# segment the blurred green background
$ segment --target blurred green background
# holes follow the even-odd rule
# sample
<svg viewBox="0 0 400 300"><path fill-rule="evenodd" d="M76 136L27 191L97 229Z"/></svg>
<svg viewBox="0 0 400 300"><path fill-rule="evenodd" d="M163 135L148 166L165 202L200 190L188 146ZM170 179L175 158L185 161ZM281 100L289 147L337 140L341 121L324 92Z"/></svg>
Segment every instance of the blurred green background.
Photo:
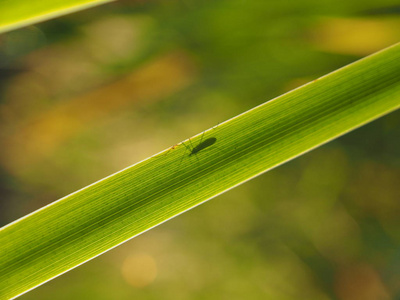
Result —
<svg viewBox="0 0 400 300"><path fill-rule="evenodd" d="M147 1L134 0L112 3L0 35L0 120L1 124L0 173L0 226L4 225L80 188L141 160L261 103L400 40L400 7L397 1L347 0L252 1L244 0L169 0ZM322 299L364 300L400 299L400 112L395 112L238 187L136 238L24 295L21 299Z"/></svg>

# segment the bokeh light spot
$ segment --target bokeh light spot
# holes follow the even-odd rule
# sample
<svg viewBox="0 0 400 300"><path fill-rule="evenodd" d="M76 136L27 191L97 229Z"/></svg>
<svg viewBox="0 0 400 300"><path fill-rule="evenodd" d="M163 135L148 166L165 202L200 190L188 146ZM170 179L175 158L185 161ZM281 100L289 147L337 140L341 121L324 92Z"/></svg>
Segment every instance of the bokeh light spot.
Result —
<svg viewBox="0 0 400 300"><path fill-rule="evenodd" d="M127 257L124 261L121 268L121 272L124 279L128 284L134 287L138 288L142 288L147 286L151 284L155 279L157 275L157 265L155 259L151 255L145 254L132 254Z"/></svg>

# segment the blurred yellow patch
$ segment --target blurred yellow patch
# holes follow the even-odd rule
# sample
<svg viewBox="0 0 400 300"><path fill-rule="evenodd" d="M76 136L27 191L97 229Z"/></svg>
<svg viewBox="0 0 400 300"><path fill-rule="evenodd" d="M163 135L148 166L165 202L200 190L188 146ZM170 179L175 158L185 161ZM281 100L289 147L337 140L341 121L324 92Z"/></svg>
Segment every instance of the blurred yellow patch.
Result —
<svg viewBox="0 0 400 300"><path fill-rule="evenodd" d="M113 82L81 95L59 103L27 120L16 129L9 129L12 133L5 138L6 142L3 146L3 153L0 163L15 175L22 172L32 164L45 158L67 141L86 127L91 126L103 118L127 109L134 109L134 105L158 101L167 96L180 90L192 82L194 78L190 61L186 54L178 51L169 53L157 58L135 70L131 73ZM0 106L0 115L7 114L8 105Z"/></svg>
<svg viewBox="0 0 400 300"><path fill-rule="evenodd" d="M324 51L348 55L352 55L365 56L398 42L400 34L400 19L354 18L325 18L317 23L311 35L312 43L318 48Z"/></svg>
<svg viewBox="0 0 400 300"><path fill-rule="evenodd" d="M100 63L117 63L124 59L128 60L139 52L146 44L147 39L144 36L148 28L152 26L153 20L148 16L136 16L133 18L129 18L125 16L114 16L116 15L101 19L91 23L83 28L83 30L87 37L85 40L84 48Z"/></svg>
<svg viewBox="0 0 400 300"><path fill-rule="evenodd" d="M127 257L123 263L121 268L121 272L123 277L128 284L134 287L141 288L145 287L152 283L155 279L157 275L157 265L153 257L147 254L134 254Z"/></svg>

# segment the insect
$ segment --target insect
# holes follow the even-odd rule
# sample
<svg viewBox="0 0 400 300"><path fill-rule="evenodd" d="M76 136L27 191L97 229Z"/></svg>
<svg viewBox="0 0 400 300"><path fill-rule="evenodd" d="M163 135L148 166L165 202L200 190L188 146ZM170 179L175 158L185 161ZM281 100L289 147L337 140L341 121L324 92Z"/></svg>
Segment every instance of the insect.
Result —
<svg viewBox="0 0 400 300"><path fill-rule="evenodd" d="M201 135L200 142L194 145L191 139L189 137L189 140L185 142L181 142L169 148L164 155L166 155L171 151L173 151L183 145L185 149L183 149L183 154L180 150L182 156L181 157L178 166L177 165L178 171L185 157L190 156L188 157L195 156L198 162L200 162L200 161L197 155L200 151L204 151L207 148L214 145L217 141L217 137L211 137L204 140L205 131L203 134Z"/></svg>
<svg viewBox="0 0 400 300"><path fill-rule="evenodd" d="M214 144L217 140L214 136L203 141L200 141L200 142L197 146L193 147L193 145L191 150L189 147L187 147L190 151L189 156L195 155L196 154L202 150ZM190 144L191 142L189 138ZM186 146L185 143L184 145Z"/></svg>
<svg viewBox="0 0 400 300"><path fill-rule="evenodd" d="M194 147L192 143L190 138L189 140L190 146L186 144L183 142L181 142L185 147L187 151L189 151L188 157L189 155L189 157L195 155L198 162L199 160L199 158L197 156L198 153L203 150L215 144L217 140L215 137L212 137L205 139L203 142L204 132L199 143L195 146ZM179 166L180 166L187 152L185 151L180 161Z"/></svg>
<svg viewBox="0 0 400 300"><path fill-rule="evenodd" d="M193 145L190 138L189 139L189 143L190 141L191 148L183 142L183 141L179 143L174 145L168 149L167 153L172 150L176 149L179 146L183 144L188 151L189 149L189 156L195 155L196 154L202 150L214 144L217 140L215 137L212 137L207 139L203 141L204 133L205 133L204 131L201 137L200 142L197 146L193 147ZM217 126L218 128L219 123L213 128L214 130Z"/></svg>

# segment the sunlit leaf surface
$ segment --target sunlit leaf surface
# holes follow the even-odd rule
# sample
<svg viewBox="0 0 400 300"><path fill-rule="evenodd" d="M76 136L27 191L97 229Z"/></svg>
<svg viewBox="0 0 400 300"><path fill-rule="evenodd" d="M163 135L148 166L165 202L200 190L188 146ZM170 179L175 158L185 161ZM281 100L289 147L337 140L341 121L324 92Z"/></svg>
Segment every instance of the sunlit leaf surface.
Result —
<svg viewBox="0 0 400 300"><path fill-rule="evenodd" d="M52 204L6 226L0 232L0 294L2 299L14 297L46 281L191 208L235 186L385 114L400 107L400 45L396 45L350 65L279 97L201 133L162 152L57 201Z"/></svg>

